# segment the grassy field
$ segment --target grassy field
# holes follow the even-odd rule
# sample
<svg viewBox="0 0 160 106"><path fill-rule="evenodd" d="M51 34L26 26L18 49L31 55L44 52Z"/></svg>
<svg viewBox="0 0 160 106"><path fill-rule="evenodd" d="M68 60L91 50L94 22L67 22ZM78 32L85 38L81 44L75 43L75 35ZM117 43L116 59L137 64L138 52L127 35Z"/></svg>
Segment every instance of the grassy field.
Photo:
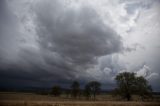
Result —
<svg viewBox="0 0 160 106"><path fill-rule="evenodd" d="M5 93L7 92L1 92L0 95L0 106L160 106L159 98L155 98L157 99L150 101L152 100L146 101L144 102L135 100L130 102L117 100L110 95L100 95L98 96L96 101L89 100L87 101L83 98L76 99L68 98L64 95L63 95L60 97L55 97L48 95L41 95L29 93L17 93L11 92Z"/></svg>

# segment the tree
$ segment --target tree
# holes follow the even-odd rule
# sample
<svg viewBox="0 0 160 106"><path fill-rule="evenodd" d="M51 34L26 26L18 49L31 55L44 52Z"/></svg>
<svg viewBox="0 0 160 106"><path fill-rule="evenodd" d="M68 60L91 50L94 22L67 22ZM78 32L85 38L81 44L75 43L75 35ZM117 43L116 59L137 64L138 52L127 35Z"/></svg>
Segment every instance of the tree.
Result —
<svg viewBox="0 0 160 106"><path fill-rule="evenodd" d="M135 74L134 73L124 72L125 73L120 73L120 74L116 76L117 86L118 84L117 94L118 92L120 96L121 95L123 98L127 98L128 102L131 98L131 94L132 95L134 89L133 89L135 85L134 86L135 82L134 84L135 78Z"/></svg>
<svg viewBox="0 0 160 106"><path fill-rule="evenodd" d="M95 101L96 96L100 91L101 84L99 82L95 81L92 81L88 83L86 87L88 86L88 92L90 89L90 93L94 96L93 97Z"/></svg>
<svg viewBox="0 0 160 106"><path fill-rule="evenodd" d="M55 96L60 96L62 92L61 89L61 87L56 85L56 87L55 85L52 89L52 92L51 93Z"/></svg>
<svg viewBox="0 0 160 106"><path fill-rule="evenodd" d="M65 90L66 97L68 98L70 94L70 90Z"/></svg>
<svg viewBox="0 0 160 106"><path fill-rule="evenodd" d="M84 91L84 95L88 100L91 96L91 88L89 84L86 84L85 87Z"/></svg>
<svg viewBox="0 0 160 106"><path fill-rule="evenodd" d="M141 76L142 77L138 77L134 74L136 73L124 72L119 74L118 74L115 79L116 79L117 83L117 87L115 93L116 91L117 95L119 95L128 100L129 101L130 101L133 94L136 94L141 96L142 97L143 97L148 94L149 94L150 90L151 91L146 79L145 78Z"/></svg>
<svg viewBox="0 0 160 106"><path fill-rule="evenodd" d="M141 77L137 77L136 80L136 84L137 86L136 91L137 95L139 95L140 96L143 101L144 99L144 98L148 97L152 97L152 89L150 85L148 85L148 82L144 77L140 76Z"/></svg>
<svg viewBox="0 0 160 106"><path fill-rule="evenodd" d="M71 93L74 98L78 98L77 97L80 93L80 86L79 82L75 81L74 81L71 86Z"/></svg>

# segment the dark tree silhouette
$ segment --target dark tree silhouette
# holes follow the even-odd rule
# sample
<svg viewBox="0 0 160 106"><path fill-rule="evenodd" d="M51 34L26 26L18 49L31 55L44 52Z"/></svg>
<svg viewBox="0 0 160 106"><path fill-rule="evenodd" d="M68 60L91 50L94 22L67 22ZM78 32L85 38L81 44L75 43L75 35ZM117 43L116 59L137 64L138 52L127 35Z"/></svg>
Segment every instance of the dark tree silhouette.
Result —
<svg viewBox="0 0 160 106"><path fill-rule="evenodd" d="M70 95L71 91L69 90L65 90L66 97L68 98Z"/></svg>
<svg viewBox="0 0 160 106"><path fill-rule="evenodd" d="M119 74L118 74L115 79L116 79L117 83L117 87L119 87L115 89L116 96L117 95L123 96L122 97L127 99L127 101L130 101L133 94L136 94L142 96L140 97L144 97L146 95L150 94L149 92L151 91L151 87L148 84L146 79L142 77L138 77L134 74L136 73L124 72Z"/></svg>
<svg viewBox="0 0 160 106"><path fill-rule="evenodd" d="M131 98L131 96L135 87L135 81L134 83L135 79L135 74L134 73L124 72L125 73L120 73L120 74L116 76L117 85L118 85L117 93L119 93L123 98L127 98L128 102Z"/></svg>
<svg viewBox="0 0 160 106"><path fill-rule="evenodd" d="M76 97L79 96L80 92L80 86L79 82L75 81L74 81L71 86L71 94L74 98L78 98Z"/></svg>
<svg viewBox="0 0 160 106"><path fill-rule="evenodd" d="M52 92L51 93L55 96L60 96L62 92L61 89L61 87L56 85L56 87L55 85L52 89Z"/></svg>
<svg viewBox="0 0 160 106"><path fill-rule="evenodd" d="M84 90L84 96L87 98L85 99L89 99L91 96L91 88L89 84L86 84Z"/></svg>
<svg viewBox="0 0 160 106"><path fill-rule="evenodd" d="M87 89L90 90L91 90L91 94L92 94L95 101L96 96L100 91L101 84L99 82L95 81L92 81L87 84L89 88Z"/></svg>
<svg viewBox="0 0 160 106"><path fill-rule="evenodd" d="M136 80L136 86L137 84L135 91L136 89L137 96L138 94L141 98L143 102L144 98L151 97L152 97L152 89L150 85L148 85L148 82L144 77L140 76L141 77L137 77Z"/></svg>

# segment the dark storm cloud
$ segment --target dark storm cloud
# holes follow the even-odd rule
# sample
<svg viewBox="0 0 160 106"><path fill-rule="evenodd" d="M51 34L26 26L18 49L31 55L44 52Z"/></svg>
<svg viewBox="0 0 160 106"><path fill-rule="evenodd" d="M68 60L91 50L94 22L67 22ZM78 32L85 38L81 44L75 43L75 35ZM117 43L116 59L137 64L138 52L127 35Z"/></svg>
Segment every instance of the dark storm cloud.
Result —
<svg viewBox="0 0 160 106"><path fill-rule="evenodd" d="M14 85L16 86L20 84L21 85L26 85L24 84L32 85L31 82L42 82L47 78L55 77L55 76L47 71L48 70L42 62L41 56L40 55L37 51L32 48L26 47L22 47L23 43L22 44L23 39L21 39L21 36L25 36L24 34L20 33L20 30L18 25L20 21L13 13L12 9L11 11L6 1L5 0L1 0L0 3L0 81L2 85L0 86L7 85ZM29 83L24 83L24 82L28 82Z"/></svg>
<svg viewBox="0 0 160 106"><path fill-rule="evenodd" d="M148 63L152 65L151 66L152 72L154 72L158 74L159 75L153 76L152 75L152 80L151 78L149 82L152 84L152 85L155 90L160 91L160 83L159 85L160 81L160 56L158 55L159 56L155 56L157 55L153 56L152 60Z"/></svg>
<svg viewBox="0 0 160 106"><path fill-rule="evenodd" d="M12 56L16 54L12 53L12 51L16 51L17 49L16 47L19 34L17 34L17 28L16 30L17 25L17 21L15 16L11 13L9 9L6 1L5 0L1 0L0 3L0 57L1 61L0 62L1 62L5 59L10 57L14 57L15 56Z"/></svg>
<svg viewBox="0 0 160 106"><path fill-rule="evenodd" d="M40 44L42 49L44 48L51 52L57 54L64 59L64 61L68 62L69 63L74 65L72 66L82 65L82 67L95 63L96 57L97 57L114 53L118 52L122 50L122 44L120 36L116 34L116 32L112 29L105 25L98 15L94 9L86 7L87 6L82 6L77 9L76 8L66 7L65 9L64 5L58 2L51 3L45 2L43 2L37 5L36 6L36 13L37 19L36 17L37 31L40 39L39 42Z"/></svg>
<svg viewBox="0 0 160 106"><path fill-rule="evenodd" d="M46 0L48 1L38 1L31 5L32 14L35 14L34 21L36 35L38 39L36 40L38 44L37 48L24 46L23 44L31 43L24 40L19 37L20 36L29 37L19 31L18 25L24 24L23 21L14 21L19 19L20 16L14 16L10 11L7 5L3 5L5 2L0 4L2 5L1 14L8 14L6 15L0 15L1 19L0 22L5 22L2 18L6 19L6 22L12 21L8 24L1 25L1 36L0 55L1 58L0 63L1 82L7 81L10 83L18 81L22 83L24 82L29 85L29 83L37 82L38 83L42 82L44 84L53 81L59 81L64 82L76 79L83 80L92 79L89 74L88 76L86 70L96 64L98 58L105 55L108 55L122 51L123 47L122 41L120 36L112 29L109 26L105 25L97 13L94 9L88 6L84 6L80 5L79 7L75 8L62 2L57 0L53 1ZM22 18L27 20L27 16ZM4 30L2 29L2 28L8 27Z"/></svg>
<svg viewBox="0 0 160 106"><path fill-rule="evenodd" d="M116 33L115 29L109 28L113 25L104 24L102 17L100 17L98 11L92 6L86 3L79 4L74 1L74 3L66 3L62 0L56 0L18 1L10 1L6 2L2 0L0 2L0 80L1 86L5 85L24 86L51 86L54 84L61 84L66 86L71 81L78 80L84 83L93 80L97 80L103 82L104 85L110 84L110 86L114 86L113 78L121 71L125 70L129 67L128 64L119 59L118 56L113 55L119 53L133 53L140 49L145 49L143 45L136 44L131 47L127 45L123 46L123 42L121 37ZM153 63L152 62L148 64L153 64L151 68L156 72L159 73L159 62ZM135 6L128 5L128 12L132 13L135 9L133 7ZM155 85L157 84L155 80L151 80L151 83ZM138 67L136 70L140 70L141 68ZM159 87L157 85L157 90Z"/></svg>

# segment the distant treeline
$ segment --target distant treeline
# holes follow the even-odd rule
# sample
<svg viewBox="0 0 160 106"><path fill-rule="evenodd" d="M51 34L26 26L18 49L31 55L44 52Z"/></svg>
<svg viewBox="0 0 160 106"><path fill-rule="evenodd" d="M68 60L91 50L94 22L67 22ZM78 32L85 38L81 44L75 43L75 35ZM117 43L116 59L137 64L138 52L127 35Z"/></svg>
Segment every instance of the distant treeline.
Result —
<svg viewBox="0 0 160 106"><path fill-rule="evenodd" d="M83 96L84 97L87 99L91 99L96 100L96 95L103 94L112 94L112 96L119 96L123 99L125 99L129 101L131 100L133 95L137 95L138 96L143 100L146 98L152 98L152 96L153 94L160 95L160 93L158 92L152 92L152 89L148 82L144 77L140 76L138 76L134 73L126 72L122 72L124 73L119 73L115 78L115 79L117 83L117 88L114 89L110 91L101 90L101 83L97 81L91 81L85 84L86 85L82 88L81 89L80 84L78 81L74 81L70 84L70 88L66 89L67 88L63 88L59 85L54 85L54 83L52 88L35 88L35 87L16 89L4 88L0 89L0 91L10 91L29 92L41 94L45 94L52 95L57 97L65 94L67 98L68 97L77 99Z"/></svg>

